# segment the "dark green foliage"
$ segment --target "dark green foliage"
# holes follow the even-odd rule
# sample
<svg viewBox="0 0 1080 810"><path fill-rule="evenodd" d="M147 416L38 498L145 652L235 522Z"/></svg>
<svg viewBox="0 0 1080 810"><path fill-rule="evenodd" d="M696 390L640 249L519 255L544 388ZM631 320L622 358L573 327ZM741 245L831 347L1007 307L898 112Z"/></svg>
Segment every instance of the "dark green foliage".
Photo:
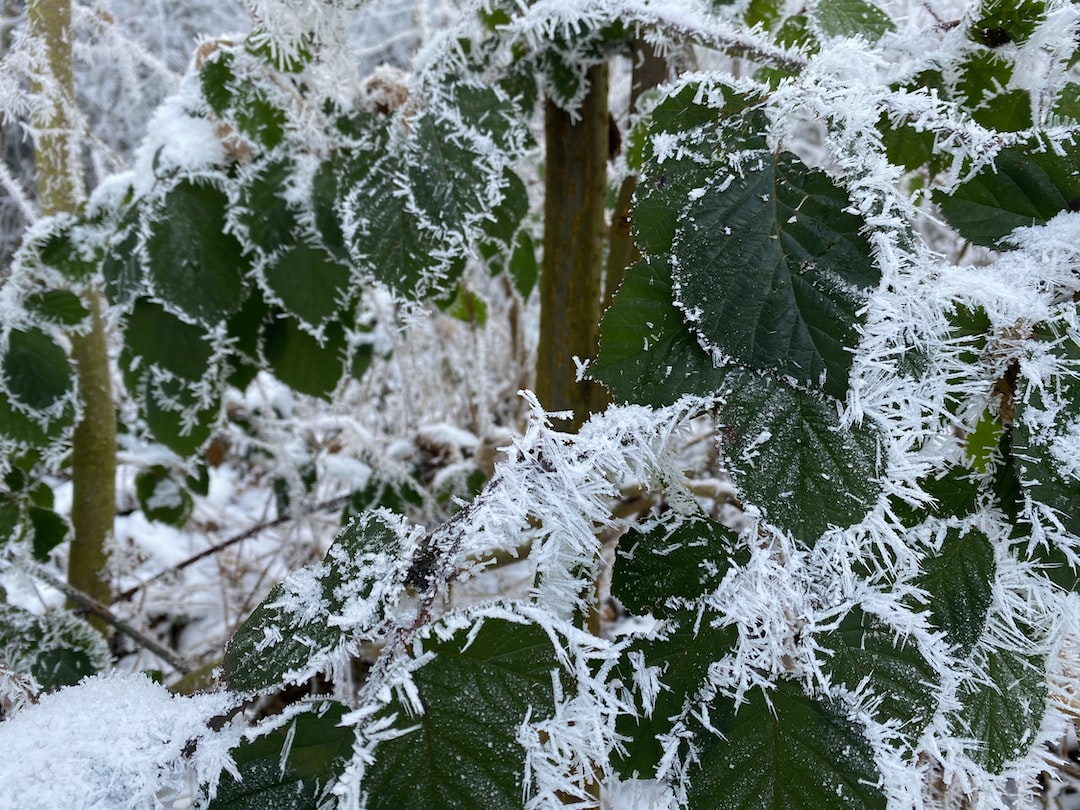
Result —
<svg viewBox="0 0 1080 810"><path fill-rule="evenodd" d="M306 808L322 807L336 778L340 776L351 757L355 735L353 729L342 722L347 709L343 704L320 700L273 732L243 743L230 752L241 777L239 781L227 772L223 773L215 798L207 804L208 810L264 810L271 807Z"/></svg>
<svg viewBox="0 0 1080 810"><path fill-rule="evenodd" d="M85 676L97 673L109 665L110 654L102 636L87 623L71 614L60 611L36 615L12 605L0 604L0 663L17 672L31 675L44 690L50 691L75 684Z"/></svg>
<svg viewBox="0 0 1080 810"><path fill-rule="evenodd" d="M382 712L385 717L396 717L395 727L408 733L379 745L365 782L371 792L370 810L413 808L417 810L487 810L491 808L522 808L524 750L517 741L518 728L526 718L535 723L549 717L553 711L552 674L562 671L550 636L538 625L488 618L471 638L467 628L441 638L433 632L423 641L422 650L435 656L412 676L422 713L416 714L396 696ZM563 671L564 689L573 688Z"/></svg>
<svg viewBox="0 0 1080 810"><path fill-rule="evenodd" d="M747 695L747 702L736 708L731 700L717 696L709 706L709 721L724 737L699 728L700 767L691 772L689 795L690 807L706 810L820 810L827 807L839 810L884 810L887 800L881 789L872 751L859 726L846 717L841 707L806 696L797 683L782 680L767 695L757 689Z"/></svg>

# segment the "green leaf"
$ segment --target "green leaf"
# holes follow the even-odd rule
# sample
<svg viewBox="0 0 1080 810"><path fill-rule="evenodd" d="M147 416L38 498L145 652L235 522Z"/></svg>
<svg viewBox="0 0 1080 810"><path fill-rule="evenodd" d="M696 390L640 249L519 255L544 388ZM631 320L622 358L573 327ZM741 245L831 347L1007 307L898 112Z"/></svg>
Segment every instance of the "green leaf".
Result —
<svg viewBox="0 0 1080 810"><path fill-rule="evenodd" d="M39 261L45 266L56 270L69 280L77 282L89 280L97 269L101 258L98 248L98 241L83 220L68 216L61 216L52 221L53 228L44 235L35 239L29 247L37 249Z"/></svg>
<svg viewBox="0 0 1080 810"><path fill-rule="evenodd" d="M32 293L24 299L24 305L28 311L44 322L60 326L78 326L89 316L89 312L78 295L69 290L44 290Z"/></svg>
<svg viewBox="0 0 1080 810"><path fill-rule="evenodd" d="M503 171L503 201L491 211L491 218L482 223L484 234L490 239L498 241L507 249L514 244L514 239L529 208L528 194L524 182L516 172L508 168Z"/></svg>
<svg viewBox="0 0 1080 810"><path fill-rule="evenodd" d="M34 557L41 561L46 561L50 552L67 538L69 527L66 520L50 508L31 506L27 512L32 531L32 547Z"/></svg>
<svg viewBox="0 0 1080 810"><path fill-rule="evenodd" d="M351 293L351 273L349 268L337 261L324 249L301 242L290 247L264 269L266 284L290 314L307 324L313 329L317 329L336 316L346 307Z"/></svg>
<svg viewBox="0 0 1080 810"><path fill-rule="evenodd" d="M968 433L965 449L967 457L975 471L982 473L986 472L999 445L1004 429L999 420L987 409L973 430Z"/></svg>
<svg viewBox="0 0 1080 810"><path fill-rule="evenodd" d="M703 517L690 517L671 523L663 523L644 533L632 528L620 541L620 553L613 570L611 592L630 612L639 615L651 613L658 618L666 617L675 606L708 594L717 588L728 570L734 557L745 563L748 556L746 549L739 546L737 534L721 524Z"/></svg>
<svg viewBox="0 0 1080 810"><path fill-rule="evenodd" d="M431 232L421 227L416 216L409 209L409 201L398 191L401 180L387 160L376 161L363 172L355 171L347 178L345 204L357 223L350 246L353 259L361 269L406 297L415 297L427 291L441 271L445 271L445 261L437 257L441 245Z"/></svg>
<svg viewBox="0 0 1080 810"><path fill-rule="evenodd" d="M191 513L193 506L192 496L173 475L169 469L161 465L155 465L137 472L135 479L136 499L148 520L164 523L179 528L183 527Z"/></svg>
<svg viewBox="0 0 1080 810"><path fill-rule="evenodd" d="M430 114L412 122L410 130L410 151L405 160L408 180L417 205L423 214L428 227L440 233L460 233L469 218L481 214L486 208L484 191L490 180L484 158L472 150L452 128L448 122L439 120Z"/></svg>
<svg viewBox="0 0 1080 810"><path fill-rule="evenodd" d="M203 96L211 110L220 117L232 103L232 86L234 79L232 64L235 58L234 54L230 50L220 49L213 53L199 69L199 78Z"/></svg>
<svg viewBox="0 0 1080 810"><path fill-rule="evenodd" d="M939 551L924 562L923 571L915 582L929 594L930 619L933 626L945 632L949 642L957 647L957 655L962 658L969 653L982 634L992 599L992 585L996 568L993 546L985 535L974 529L962 534L959 530L949 529Z"/></svg>
<svg viewBox="0 0 1080 810"><path fill-rule="evenodd" d="M882 699L875 711L875 718L882 722L892 719L900 722L903 733L910 746L914 744L935 713L939 675L920 653L912 639L902 637L896 629L886 624L879 618L856 607L849 612L837 629L821 635L815 640L826 653L824 669L834 681L854 690L866 682L872 694Z"/></svg>
<svg viewBox="0 0 1080 810"><path fill-rule="evenodd" d="M991 650L980 663L979 669L986 672L990 683L965 681L959 690L962 709L952 720L957 734L972 737L978 744L969 751L971 758L992 773L1001 773L1009 761L1027 755L1037 742L1034 732L1039 728L1046 708L1046 661L1003 650Z"/></svg>
<svg viewBox="0 0 1080 810"><path fill-rule="evenodd" d="M1080 121L1080 82L1067 82L1059 93L1053 108L1053 115L1063 118L1067 118L1074 122Z"/></svg>
<svg viewBox="0 0 1080 810"><path fill-rule="evenodd" d="M615 400L659 407L670 404L685 394L709 395L721 388L731 372L726 368L716 368L711 359L687 328L681 311L674 305L669 261L650 257L628 268L612 305L604 315L601 324L601 345L598 357L590 366L590 373L607 387Z"/></svg>
<svg viewBox="0 0 1080 810"><path fill-rule="evenodd" d="M103 637L86 622L71 614L60 611L36 615L15 606L0 603L0 661L13 670L32 675L45 690L51 691L78 683L82 678L104 670L111 664L111 655Z"/></svg>
<svg viewBox="0 0 1080 810"><path fill-rule="evenodd" d="M1046 3L1042 0L983 0L979 8L979 15L972 23L968 33L972 39L989 47L998 47L1008 42L1019 44L1026 42L1041 21L1046 17Z"/></svg>
<svg viewBox="0 0 1080 810"><path fill-rule="evenodd" d="M352 757L355 733L351 727L342 725L348 709L342 704L331 701L320 701L270 733L242 743L230 752L240 776L239 781L228 772L222 772L215 798L207 804L208 810L264 810L268 808L321 808L330 788L343 771Z"/></svg>
<svg viewBox="0 0 1080 810"><path fill-rule="evenodd" d="M249 263L244 259L241 243L233 236L223 232L229 205L228 197L212 183L182 180L169 190L153 212L148 223L147 257L149 264L149 277L157 295L191 319L211 329L240 308L245 294L244 273Z"/></svg>
<svg viewBox="0 0 1080 810"><path fill-rule="evenodd" d="M218 407L206 408L190 383L186 383L178 379L155 380L147 376L128 386L144 410L144 416L153 438L168 447L182 457L189 457L198 452L209 438Z"/></svg>
<svg viewBox="0 0 1080 810"><path fill-rule="evenodd" d="M911 528L921 524L930 516L963 518L974 514L978 506L979 484L968 469L961 466L951 466L931 477L920 479L919 484L924 491L935 500L926 506L913 507L901 501L893 502L893 510L904 526Z"/></svg>
<svg viewBox="0 0 1080 810"><path fill-rule="evenodd" d="M39 448L44 447L52 439L59 438L74 422L74 408L71 404L57 417L39 421L13 405L10 398L0 388L0 434L20 445Z"/></svg>
<svg viewBox="0 0 1080 810"><path fill-rule="evenodd" d="M695 705L695 698L705 685L709 667L734 650L738 643L738 629L734 626L714 626L716 619L710 610L700 615L692 608L674 612L657 636L634 640L624 651L616 674L627 687L634 682L634 673L640 665L659 668L658 678L662 686L652 706L645 706L638 695L637 715L621 714L617 721L617 731L626 738L626 755L615 754L614 764L622 775L652 778L663 756L663 746L660 737L671 732L676 722L684 718Z"/></svg>
<svg viewBox="0 0 1080 810"><path fill-rule="evenodd" d="M253 141L269 150L279 145L283 139L288 119L287 113L272 102L264 90L248 81L237 93L233 114L238 130Z"/></svg>
<svg viewBox="0 0 1080 810"><path fill-rule="evenodd" d="M881 275L871 257L868 241L859 233L863 220L845 211L849 199L824 173L807 168L794 155L763 152L744 164L745 174L717 175L687 208L683 227L673 246L673 275L678 306L691 315L690 324L707 352L718 349L743 366L780 372L803 384L818 387L841 400L846 396L853 351L858 341L859 310Z"/></svg>
<svg viewBox="0 0 1080 810"><path fill-rule="evenodd" d="M297 391L314 396L326 397L334 390L344 373L345 345L344 331L339 323L331 322L324 331L322 342L303 330L293 318L281 318L271 322L265 327L263 335L263 354L267 363L277 378Z"/></svg>
<svg viewBox="0 0 1080 810"><path fill-rule="evenodd" d="M436 625L424 640L422 651L435 657L412 675L416 696L424 711L414 716L396 695L379 715L396 718L395 727L408 733L377 746L375 760L365 775L369 810L487 810L491 808L523 808L525 751L517 741L518 729L527 718L535 724L553 713L552 672L562 669L548 633L538 625L486 617L478 631L466 626L451 634Z"/></svg>
<svg viewBox="0 0 1080 810"><path fill-rule="evenodd" d="M536 259L536 250L531 237L527 232L522 231L519 236L510 259L509 272L516 289L523 299L527 299L537 282L539 274L539 264Z"/></svg>
<svg viewBox="0 0 1080 810"><path fill-rule="evenodd" d="M828 37L850 37L861 36L873 44L887 33L895 31L896 27L890 17L875 5L865 0L819 0L814 10L814 18L822 32Z"/></svg>
<svg viewBox="0 0 1080 810"><path fill-rule="evenodd" d="M266 162L247 175L241 185L236 216L247 232L248 240L265 255L270 256L294 243L299 229L297 214L287 202L295 168L291 160L275 159Z"/></svg>
<svg viewBox="0 0 1080 810"><path fill-rule="evenodd" d="M120 230L108 246L102 264L102 273L104 281L104 289L109 302L113 304L125 304L144 292L144 269L139 253L139 233L136 227L137 215L134 208L129 216L131 221L126 228Z"/></svg>
<svg viewBox="0 0 1080 810"><path fill-rule="evenodd" d="M203 330L179 319L157 304L140 298L135 302L124 330L124 345L121 362L128 376L136 365L140 375L149 364L191 382L199 382L207 376L212 354L212 349Z"/></svg>
<svg viewBox="0 0 1080 810"><path fill-rule="evenodd" d="M998 94L982 108L972 111L972 118L984 126L1006 132L1014 132L1031 128L1033 124L1031 108L1031 97L1029 91L1020 89Z"/></svg>
<svg viewBox="0 0 1080 810"><path fill-rule="evenodd" d="M451 317L482 329L487 324L488 306L483 298L469 290L463 285L459 285L455 296L446 311Z"/></svg>
<svg viewBox="0 0 1080 810"><path fill-rule="evenodd" d="M374 639L380 631L387 609L397 601L403 590L409 561L403 560L401 540L397 530L377 514L369 513L354 521L339 534L321 563L293 572L267 596L230 639L224 657L225 676L231 689L246 692L267 690L288 682L300 682L327 665L335 653L353 640Z"/></svg>
<svg viewBox="0 0 1080 810"><path fill-rule="evenodd" d="M744 373L733 376L720 416L722 447L733 477L751 503L756 504L770 521L792 532L795 537L811 547L830 526L847 527L863 519L873 505L881 489L877 479L877 434L867 425L842 428L834 403L778 381Z"/></svg>
<svg viewBox="0 0 1080 810"><path fill-rule="evenodd" d="M0 372L8 394L12 400L28 408L38 411L48 410L62 400L72 389L74 380L71 365L66 352L45 332L35 327L28 330L11 330L7 336L7 344L0 359Z"/></svg>
<svg viewBox="0 0 1080 810"><path fill-rule="evenodd" d="M702 729L697 736L700 766L691 770L687 806L700 810L882 810L887 805L871 747L861 729L837 707L807 697L796 682L781 681L766 697L759 689L751 691L736 713L730 699L718 698L709 706L709 721L724 735L723 739Z"/></svg>
<svg viewBox="0 0 1080 810"><path fill-rule="evenodd" d="M679 92L660 101L631 133L627 159L631 166L639 162L644 170L636 194L632 218L634 231L643 253L660 256L669 252L689 198L706 185L731 152L765 148L766 125L758 96L739 92L725 85L686 85ZM664 144L658 151L657 143Z"/></svg>
<svg viewBox="0 0 1080 810"><path fill-rule="evenodd" d="M939 191L934 197L947 220L963 237L981 245L995 247L1017 227L1043 224L1062 211L1080 209L1080 153L1075 142L1059 144L1063 154L1059 154L1049 146L1036 144L1024 149L1013 147L1000 151L992 164L984 168L972 179L962 184L949 197Z"/></svg>

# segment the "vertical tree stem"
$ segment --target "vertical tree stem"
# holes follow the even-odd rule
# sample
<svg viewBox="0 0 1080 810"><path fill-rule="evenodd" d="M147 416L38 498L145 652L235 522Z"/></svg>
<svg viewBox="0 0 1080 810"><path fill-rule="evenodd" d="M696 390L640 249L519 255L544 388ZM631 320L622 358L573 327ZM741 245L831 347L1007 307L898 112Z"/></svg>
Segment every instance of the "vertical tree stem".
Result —
<svg viewBox="0 0 1080 810"><path fill-rule="evenodd" d="M108 605L111 589L103 574L107 561L106 542L115 524L115 499L116 429L102 297L98 290L87 290L83 296L91 315L88 332L72 336L72 357L75 362L83 413L73 435L72 466L73 490L72 521L75 533L70 552L68 580L73 587ZM47 61L43 75L33 89L38 100L34 112L35 160L41 209L44 216L75 211L82 197L80 146L73 120L74 86L70 0L31 0L28 7L29 32L43 45ZM107 625L99 617L90 617L91 623L104 633Z"/></svg>
<svg viewBox="0 0 1080 810"><path fill-rule="evenodd" d="M596 353L604 256L605 214L609 136L608 109L608 67L601 63L588 71L589 89L576 121L550 100L546 101L545 118L546 159L544 249L540 283L541 308L536 387L539 400L548 410L573 410L572 429L579 427L587 418L593 383L578 383L574 355L586 361Z"/></svg>

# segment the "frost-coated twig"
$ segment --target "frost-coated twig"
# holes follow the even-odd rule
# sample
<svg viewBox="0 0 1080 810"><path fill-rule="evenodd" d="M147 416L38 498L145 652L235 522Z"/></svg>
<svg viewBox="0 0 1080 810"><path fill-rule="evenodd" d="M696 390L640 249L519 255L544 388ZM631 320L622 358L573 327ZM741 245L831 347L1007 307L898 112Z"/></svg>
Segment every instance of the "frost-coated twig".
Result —
<svg viewBox="0 0 1080 810"><path fill-rule="evenodd" d="M133 586L118 594L113 599L113 604L129 601L141 590L170 574L178 572L256 535L303 516L298 515L282 515L270 521L257 524L240 533L207 548ZM318 504L304 516L330 509L341 508L348 501L348 496L339 496Z"/></svg>
<svg viewBox="0 0 1080 810"><path fill-rule="evenodd" d="M87 612L98 617L168 663L175 671L186 675L192 671L192 665L178 653L139 631L115 615L108 607L49 572L42 566L24 559L14 559L14 563L31 576L42 581L61 592Z"/></svg>

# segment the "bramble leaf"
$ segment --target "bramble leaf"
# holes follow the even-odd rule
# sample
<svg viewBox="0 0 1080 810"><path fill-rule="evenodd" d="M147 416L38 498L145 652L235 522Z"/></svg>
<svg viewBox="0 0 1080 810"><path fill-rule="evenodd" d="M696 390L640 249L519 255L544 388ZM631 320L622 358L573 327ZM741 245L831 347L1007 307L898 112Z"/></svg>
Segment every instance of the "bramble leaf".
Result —
<svg viewBox="0 0 1080 810"><path fill-rule="evenodd" d="M743 161L742 171L717 174L685 210L686 224L674 241L672 272L677 303L706 351L720 351L746 368L771 370L842 399L847 396L848 376L858 338L859 313L868 292L881 276L870 254L869 244L860 233L863 221L845 210L850 204L846 194L821 171L810 169L789 153L762 152Z"/></svg>

